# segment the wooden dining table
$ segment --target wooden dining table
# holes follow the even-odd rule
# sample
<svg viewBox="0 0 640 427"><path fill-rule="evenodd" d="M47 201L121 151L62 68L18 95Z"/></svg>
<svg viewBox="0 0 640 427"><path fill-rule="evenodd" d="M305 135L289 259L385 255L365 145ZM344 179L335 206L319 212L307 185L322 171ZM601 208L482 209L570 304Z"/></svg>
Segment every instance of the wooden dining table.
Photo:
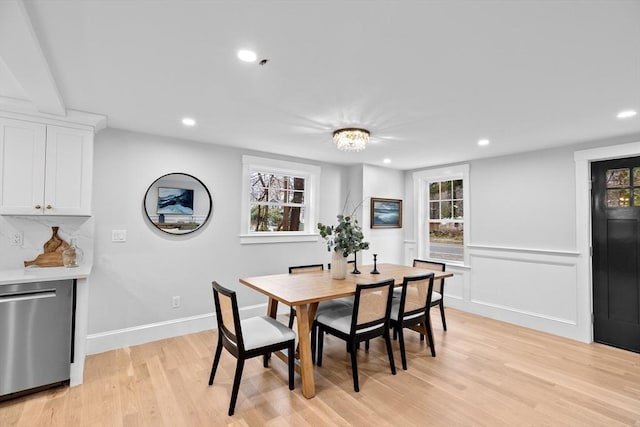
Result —
<svg viewBox="0 0 640 427"><path fill-rule="evenodd" d="M377 264L378 274L371 274L372 266L368 265L360 266L361 274L348 273L345 280L332 279L330 270L297 274L278 274L241 278L239 282L269 297L267 312L268 316L275 318L277 313L278 303L295 307L297 313L298 347L298 358L299 370L302 381L302 393L307 398L315 397L315 385L311 352L310 327L313 321L319 303L323 301L355 295L356 284L373 282L393 279L396 286L402 285L403 277L432 272L435 279L453 277L453 273L433 271L409 266L393 264ZM288 357L280 354L281 358Z"/></svg>

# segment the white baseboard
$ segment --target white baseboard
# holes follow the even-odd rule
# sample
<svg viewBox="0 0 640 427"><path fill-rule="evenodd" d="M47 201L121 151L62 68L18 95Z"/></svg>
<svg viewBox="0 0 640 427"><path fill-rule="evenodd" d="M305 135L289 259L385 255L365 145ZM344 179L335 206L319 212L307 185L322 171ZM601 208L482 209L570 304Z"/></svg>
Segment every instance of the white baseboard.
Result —
<svg viewBox="0 0 640 427"><path fill-rule="evenodd" d="M175 319L132 327L92 334L87 335L87 354L95 354L116 349L150 342L216 328L216 319L213 313L199 315ZM262 315L266 314L266 304L261 304L238 309L242 318Z"/></svg>

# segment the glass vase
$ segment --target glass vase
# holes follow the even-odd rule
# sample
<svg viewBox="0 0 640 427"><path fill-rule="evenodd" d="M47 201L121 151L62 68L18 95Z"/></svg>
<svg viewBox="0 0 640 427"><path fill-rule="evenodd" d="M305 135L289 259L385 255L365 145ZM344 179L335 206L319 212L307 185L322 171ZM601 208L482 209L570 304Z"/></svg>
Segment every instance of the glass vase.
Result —
<svg viewBox="0 0 640 427"><path fill-rule="evenodd" d="M83 253L81 249L77 246L76 239L71 239L70 242L69 247L62 252L63 265L68 268L78 267L82 261L82 257Z"/></svg>

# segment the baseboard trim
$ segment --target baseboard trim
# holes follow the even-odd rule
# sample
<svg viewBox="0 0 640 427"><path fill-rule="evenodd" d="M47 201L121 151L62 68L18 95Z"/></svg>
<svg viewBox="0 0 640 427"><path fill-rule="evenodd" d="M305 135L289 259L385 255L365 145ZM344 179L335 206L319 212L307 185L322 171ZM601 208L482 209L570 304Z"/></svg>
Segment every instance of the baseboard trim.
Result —
<svg viewBox="0 0 640 427"><path fill-rule="evenodd" d="M174 319L126 328L87 335L87 355L95 354L120 348L143 344L150 342L216 328L216 319L213 313L198 315ZM266 313L266 304L259 304L238 309L242 318L262 315Z"/></svg>

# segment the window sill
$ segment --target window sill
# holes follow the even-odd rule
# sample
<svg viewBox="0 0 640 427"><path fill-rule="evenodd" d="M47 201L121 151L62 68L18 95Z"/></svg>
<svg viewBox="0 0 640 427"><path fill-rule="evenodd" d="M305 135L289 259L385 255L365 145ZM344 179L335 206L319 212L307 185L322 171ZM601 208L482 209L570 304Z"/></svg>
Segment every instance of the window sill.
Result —
<svg viewBox="0 0 640 427"><path fill-rule="evenodd" d="M278 232L276 233L252 234L240 234L240 244L258 244L281 243L289 243L317 241L319 240L319 234L307 234Z"/></svg>

